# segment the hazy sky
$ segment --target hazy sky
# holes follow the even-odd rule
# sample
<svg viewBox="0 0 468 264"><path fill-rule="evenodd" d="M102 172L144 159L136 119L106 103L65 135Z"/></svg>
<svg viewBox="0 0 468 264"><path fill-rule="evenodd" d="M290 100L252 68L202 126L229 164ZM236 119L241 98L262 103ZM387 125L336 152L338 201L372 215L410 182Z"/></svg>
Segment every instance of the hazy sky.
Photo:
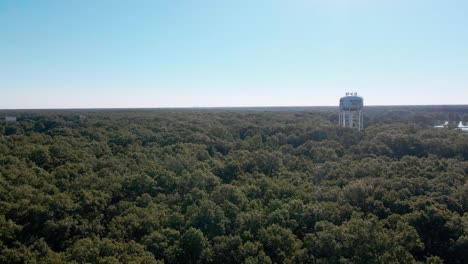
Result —
<svg viewBox="0 0 468 264"><path fill-rule="evenodd" d="M224 0L108 1L100 0L52 1L0 0L0 108L148 107L337 105L339 97L347 91L356 91L363 96L367 105L410 104L468 104L468 0L458 0Z"/></svg>

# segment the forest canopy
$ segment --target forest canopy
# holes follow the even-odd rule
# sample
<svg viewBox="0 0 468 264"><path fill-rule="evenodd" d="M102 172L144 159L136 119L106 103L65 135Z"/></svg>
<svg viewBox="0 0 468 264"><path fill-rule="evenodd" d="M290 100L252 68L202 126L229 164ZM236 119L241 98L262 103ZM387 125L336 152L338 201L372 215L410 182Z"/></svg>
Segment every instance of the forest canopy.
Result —
<svg viewBox="0 0 468 264"><path fill-rule="evenodd" d="M0 121L0 263L468 263L468 133L456 130L432 128L435 124L445 121L467 121L468 106L436 107L415 107L366 107L364 132L337 127L338 114L335 108L182 109L2 111L0 116L17 116L17 122Z"/></svg>

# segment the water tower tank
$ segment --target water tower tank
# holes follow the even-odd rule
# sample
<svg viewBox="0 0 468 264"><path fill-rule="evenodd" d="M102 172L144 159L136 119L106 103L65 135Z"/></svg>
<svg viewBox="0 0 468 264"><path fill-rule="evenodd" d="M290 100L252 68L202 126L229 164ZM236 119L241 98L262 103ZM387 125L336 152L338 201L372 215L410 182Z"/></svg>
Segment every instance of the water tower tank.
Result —
<svg viewBox="0 0 468 264"><path fill-rule="evenodd" d="M359 96L355 95L351 95L353 96L346 96L341 98L340 101L340 110L362 110L363 108L363 98Z"/></svg>
<svg viewBox="0 0 468 264"><path fill-rule="evenodd" d="M359 130L363 129L363 98L357 95L357 93L346 93L345 97L340 98L340 108L339 121L339 125L343 127L355 128Z"/></svg>

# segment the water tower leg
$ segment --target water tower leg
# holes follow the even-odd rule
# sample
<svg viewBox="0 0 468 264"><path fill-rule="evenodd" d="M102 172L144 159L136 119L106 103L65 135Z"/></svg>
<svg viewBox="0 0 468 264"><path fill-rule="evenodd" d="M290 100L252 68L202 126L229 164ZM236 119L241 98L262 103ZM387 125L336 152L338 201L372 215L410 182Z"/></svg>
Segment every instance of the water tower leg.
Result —
<svg viewBox="0 0 468 264"><path fill-rule="evenodd" d="M341 113L343 114L342 119L343 123L342 124L343 127L346 127L346 112Z"/></svg>
<svg viewBox="0 0 468 264"><path fill-rule="evenodd" d="M360 110L360 130L363 130L364 126L363 112L364 111Z"/></svg>

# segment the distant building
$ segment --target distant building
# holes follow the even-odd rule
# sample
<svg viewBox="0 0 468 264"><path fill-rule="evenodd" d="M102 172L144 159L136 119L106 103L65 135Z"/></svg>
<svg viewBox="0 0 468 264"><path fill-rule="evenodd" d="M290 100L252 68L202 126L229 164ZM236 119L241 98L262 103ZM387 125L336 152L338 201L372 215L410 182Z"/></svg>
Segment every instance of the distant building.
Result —
<svg viewBox="0 0 468 264"><path fill-rule="evenodd" d="M17 120L18 119L14 116L6 116L5 119L5 121L10 122L16 122Z"/></svg>
<svg viewBox="0 0 468 264"><path fill-rule="evenodd" d="M464 125L462 121L460 121L458 126L457 129L464 131L468 131L468 124L466 125Z"/></svg>
<svg viewBox="0 0 468 264"><path fill-rule="evenodd" d="M464 131L468 132L468 124L466 125L463 124L463 121L460 121L457 126L455 122L444 121L446 122L442 125L437 125L433 127L435 128L439 128L452 129Z"/></svg>
<svg viewBox="0 0 468 264"><path fill-rule="evenodd" d="M433 127L435 128L448 128L449 122L450 121L444 121L446 122L442 125L437 125Z"/></svg>

